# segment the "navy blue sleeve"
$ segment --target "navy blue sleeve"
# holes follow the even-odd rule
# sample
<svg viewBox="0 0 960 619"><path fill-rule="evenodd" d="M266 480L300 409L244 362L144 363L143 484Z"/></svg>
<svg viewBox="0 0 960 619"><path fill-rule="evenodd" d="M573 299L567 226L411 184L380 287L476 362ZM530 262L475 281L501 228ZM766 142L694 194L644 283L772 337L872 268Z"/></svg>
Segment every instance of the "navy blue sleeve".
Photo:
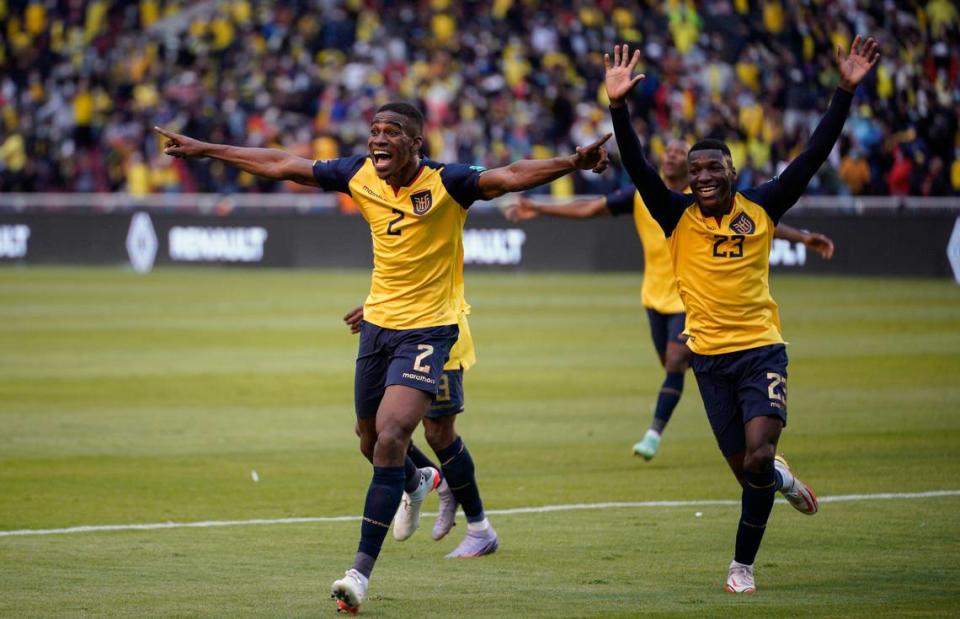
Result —
<svg viewBox="0 0 960 619"><path fill-rule="evenodd" d="M316 160L313 166L313 174L322 189L329 191L336 191L349 194L349 183L352 178L363 165L367 157L363 155L354 156L329 160Z"/></svg>
<svg viewBox="0 0 960 619"><path fill-rule="evenodd" d="M468 208L477 200L481 198L478 184L480 174L487 169L482 166L473 166L461 164L448 164L443 166L440 172L441 181L449 194L464 208Z"/></svg>
<svg viewBox="0 0 960 619"><path fill-rule="evenodd" d="M606 195L606 207L612 215L616 215L633 214L634 202L635 191L626 189L619 189Z"/></svg>
<svg viewBox="0 0 960 619"><path fill-rule="evenodd" d="M811 136L803 151L788 165L780 175L761 185L742 191L744 196L763 207L776 224L784 213L796 203L806 189L810 181L825 161L841 133L851 105L853 94L838 88L833 97L829 107Z"/></svg>
<svg viewBox="0 0 960 619"><path fill-rule="evenodd" d="M661 179L656 169L646 160L638 137L631 123L627 105L617 107L610 107L615 135L623 164L653 218L659 223L667 238L671 235L685 209L693 200L692 195L671 191Z"/></svg>

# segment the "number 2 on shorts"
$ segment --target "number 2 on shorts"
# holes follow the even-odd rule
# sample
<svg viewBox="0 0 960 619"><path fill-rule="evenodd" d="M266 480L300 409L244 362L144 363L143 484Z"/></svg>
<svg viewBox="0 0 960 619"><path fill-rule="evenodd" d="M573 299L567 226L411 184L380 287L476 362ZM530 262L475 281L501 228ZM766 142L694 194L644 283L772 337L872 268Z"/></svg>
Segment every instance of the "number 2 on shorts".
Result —
<svg viewBox="0 0 960 619"><path fill-rule="evenodd" d="M771 401L780 402L786 405L786 379L778 373L768 372L766 376L771 380L770 384L768 386L768 396ZM782 385L782 394L777 392L777 387Z"/></svg>
<svg viewBox="0 0 960 619"><path fill-rule="evenodd" d="M419 344L417 349L421 351L415 358L413 368L414 370L425 374L430 372L431 367L422 363L425 359L434 353L434 346L427 344Z"/></svg>

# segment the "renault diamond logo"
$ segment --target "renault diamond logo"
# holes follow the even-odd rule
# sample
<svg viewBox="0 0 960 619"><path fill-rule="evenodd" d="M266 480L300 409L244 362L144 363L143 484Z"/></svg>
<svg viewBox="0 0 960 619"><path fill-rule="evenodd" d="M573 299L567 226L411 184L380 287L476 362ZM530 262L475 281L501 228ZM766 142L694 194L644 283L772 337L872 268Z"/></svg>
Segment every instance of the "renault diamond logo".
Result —
<svg viewBox="0 0 960 619"><path fill-rule="evenodd" d="M154 227L148 214L144 212L138 212L133 216L126 240L126 245L131 265L136 272L141 273L149 272L153 267L158 248L158 242Z"/></svg>

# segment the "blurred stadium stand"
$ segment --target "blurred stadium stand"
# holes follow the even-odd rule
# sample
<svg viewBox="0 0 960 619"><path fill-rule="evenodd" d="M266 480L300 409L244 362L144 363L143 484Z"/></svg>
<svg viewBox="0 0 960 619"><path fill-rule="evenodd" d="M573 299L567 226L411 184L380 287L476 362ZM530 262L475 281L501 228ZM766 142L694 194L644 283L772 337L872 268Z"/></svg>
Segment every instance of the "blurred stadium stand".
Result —
<svg viewBox="0 0 960 619"><path fill-rule="evenodd" d="M602 54L621 41L641 47L647 77L631 106L655 156L669 137L719 137L730 143L744 185L753 185L776 173L800 149L836 83L832 51L859 33L876 35L883 43L883 61L859 92L842 141L811 186L808 195L947 196L960 192L960 17L955 2L895 0L701 0L565 2L424 0L417 2L306 0L282 2L239 0L204 1L0 0L0 192L26 192L229 193L305 190L258 180L215 163L175 161L161 155L150 126L162 125L208 140L255 146L278 146L310 158L330 158L364 151L367 124L375 107L391 99L416 99L427 113L427 149L434 159L496 166L517 158L566 152L610 129L602 83ZM579 173L548 189L557 197L611 190L626 180L615 168L601 178Z"/></svg>

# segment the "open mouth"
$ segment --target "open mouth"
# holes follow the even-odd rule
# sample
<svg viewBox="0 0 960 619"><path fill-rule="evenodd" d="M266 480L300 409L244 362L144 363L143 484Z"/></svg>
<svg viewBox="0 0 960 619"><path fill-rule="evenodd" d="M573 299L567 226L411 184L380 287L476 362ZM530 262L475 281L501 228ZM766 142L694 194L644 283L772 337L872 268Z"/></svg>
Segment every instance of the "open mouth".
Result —
<svg viewBox="0 0 960 619"><path fill-rule="evenodd" d="M707 184L703 185L699 185L696 190L698 195L702 198L709 198L716 197L719 191L719 186L715 184Z"/></svg>
<svg viewBox="0 0 960 619"><path fill-rule="evenodd" d="M380 149L372 151L372 156L374 165L379 168L388 165L391 160L392 162L393 155L387 151Z"/></svg>

